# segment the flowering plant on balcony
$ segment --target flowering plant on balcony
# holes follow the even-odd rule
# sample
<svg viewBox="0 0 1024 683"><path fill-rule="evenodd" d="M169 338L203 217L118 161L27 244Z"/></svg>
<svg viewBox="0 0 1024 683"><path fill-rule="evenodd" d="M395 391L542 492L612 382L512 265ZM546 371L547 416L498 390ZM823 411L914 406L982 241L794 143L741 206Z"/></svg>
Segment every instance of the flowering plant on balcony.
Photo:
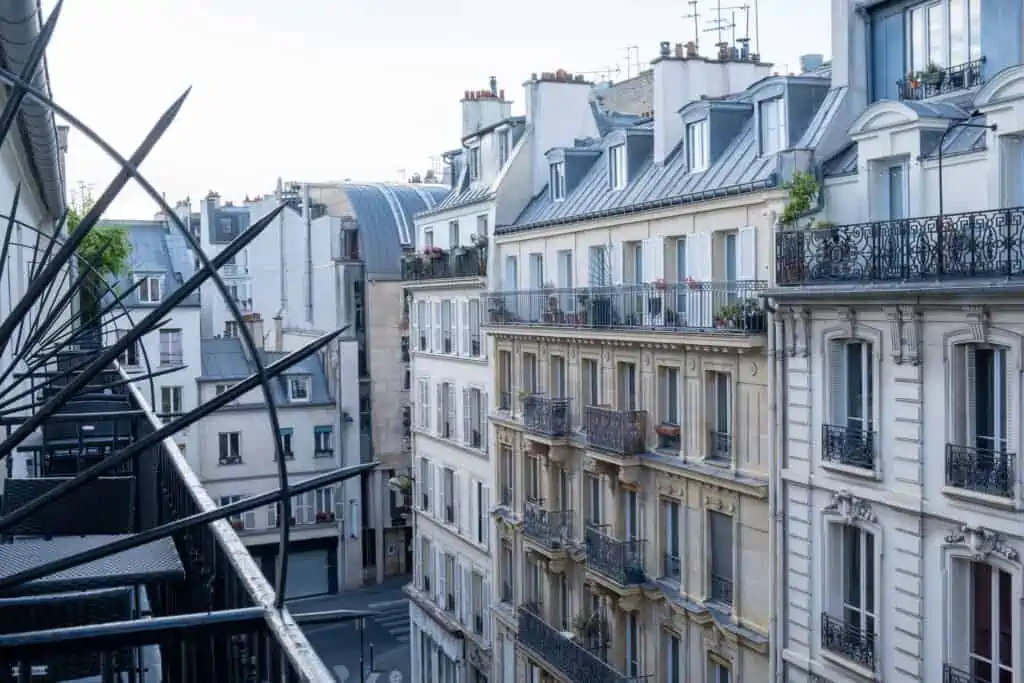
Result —
<svg viewBox="0 0 1024 683"><path fill-rule="evenodd" d="M431 258L435 259L443 256L445 252L442 248L436 245L432 245L424 248L424 257Z"/></svg>
<svg viewBox="0 0 1024 683"><path fill-rule="evenodd" d="M658 435L668 437L678 437L680 433L680 426L675 424L666 423L662 423L656 426L655 430Z"/></svg>
<svg viewBox="0 0 1024 683"><path fill-rule="evenodd" d="M685 280L686 285L691 289L695 290L700 288L701 283L695 280L691 276L687 276Z"/></svg>
<svg viewBox="0 0 1024 683"><path fill-rule="evenodd" d="M317 523L327 523L335 521L335 517L334 513L326 512L317 512L315 518Z"/></svg>
<svg viewBox="0 0 1024 683"><path fill-rule="evenodd" d="M667 286L665 279L660 277L652 281L652 284L656 290L665 290Z"/></svg>

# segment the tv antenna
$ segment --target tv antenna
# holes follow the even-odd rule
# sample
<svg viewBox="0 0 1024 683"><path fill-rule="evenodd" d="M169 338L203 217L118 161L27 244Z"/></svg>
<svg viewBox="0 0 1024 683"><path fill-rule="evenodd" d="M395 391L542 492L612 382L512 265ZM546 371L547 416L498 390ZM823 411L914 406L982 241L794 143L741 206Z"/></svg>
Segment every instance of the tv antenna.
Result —
<svg viewBox="0 0 1024 683"><path fill-rule="evenodd" d="M633 66L635 62L637 75L640 71L639 45L628 45L623 48L626 58L626 67L627 79L632 78L633 74Z"/></svg>
<svg viewBox="0 0 1024 683"><path fill-rule="evenodd" d="M715 13L717 17L706 22L710 26L704 29L704 32L717 32L717 40L716 45L720 46L724 44L723 39L723 31L731 30L735 40L735 22L730 22L723 17L723 8L721 4L721 0L717 1Z"/></svg>
<svg viewBox="0 0 1024 683"><path fill-rule="evenodd" d="M745 3L741 5L725 7L720 9L731 11L731 23L730 25L733 30L733 43L736 42L735 30L737 26L735 16L736 11L742 11L744 14L744 33L741 40L749 40L750 36L750 12L751 8L749 4Z"/></svg>
<svg viewBox="0 0 1024 683"><path fill-rule="evenodd" d="M700 32L699 19L701 15L697 12L698 0L687 0L687 4L692 8L691 12L683 16L684 19L692 19L694 26L694 47L697 51L699 47L699 36Z"/></svg>
<svg viewBox="0 0 1024 683"><path fill-rule="evenodd" d="M618 66L605 66L605 67L593 70L576 72L585 76L598 76L601 80L611 82L613 75L617 75L621 73L621 68Z"/></svg>

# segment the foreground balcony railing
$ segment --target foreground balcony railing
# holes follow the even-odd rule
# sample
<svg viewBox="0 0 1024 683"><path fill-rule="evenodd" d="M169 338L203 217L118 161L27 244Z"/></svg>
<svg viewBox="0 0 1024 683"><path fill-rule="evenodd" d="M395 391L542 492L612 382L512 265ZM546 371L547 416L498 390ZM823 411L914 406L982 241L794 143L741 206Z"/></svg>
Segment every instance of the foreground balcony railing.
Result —
<svg viewBox="0 0 1024 683"><path fill-rule="evenodd" d="M1015 454L1002 451L951 444L946 444L946 485L957 488L1004 498L1012 498L1014 493L1015 471Z"/></svg>
<svg viewBox="0 0 1024 683"><path fill-rule="evenodd" d="M647 580L643 564L646 541L636 539L623 541L613 538L596 527L591 526L586 529L585 536L586 555L588 567L610 578L620 585L625 586L643 583Z"/></svg>
<svg viewBox="0 0 1024 683"><path fill-rule="evenodd" d="M776 234L776 283L781 286L868 282L911 282L941 279L988 278L1018 277L1024 273L1024 206L1006 209L952 214L897 220L853 224L815 229L784 231Z"/></svg>
<svg viewBox="0 0 1024 683"><path fill-rule="evenodd" d="M766 284L760 281L704 282L689 282L642 284L581 288L551 288L494 292L487 297L488 323L497 326L516 326L531 325L566 328L607 328L664 331L704 331L754 333L765 333L766 315L759 296Z"/></svg>
<svg viewBox="0 0 1024 683"><path fill-rule="evenodd" d="M984 84L982 69L987 59L983 56L976 60L944 68L935 68L911 74L897 82L899 90L899 99L904 100L922 100L936 96L970 89Z"/></svg>
<svg viewBox="0 0 1024 683"><path fill-rule="evenodd" d="M543 620L534 607L525 605L518 608L518 628L517 637L521 645L527 647L547 664L561 673L574 683L638 683L643 677L628 677L620 673L593 653L577 643L575 635L563 633Z"/></svg>
<svg viewBox="0 0 1024 683"><path fill-rule="evenodd" d="M552 398L534 394L525 396L523 400L523 419L525 427L529 430L545 436L556 437L567 436L570 432L570 398Z"/></svg>
<svg viewBox="0 0 1024 683"><path fill-rule="evenodd" d="M595 406L586 406L584 414L584 425L587 445L593 448L624 456L631 456L646 452L645 437L647 431L647 412L634 410L617 410Z"/></svg>
<svg viewBox="0 0 1024 683"><path fill-rule="evenodd" d="M406 281L415 281L486 276L486 256L482 249L472 248L457 248L451 251L435 249L422 253L413 253L406 256L402 265L402 279Z"/></svg>
<svg viewBox="0 0 1024 683"><path fill-rule="evenodd" d="M858 427L823 424L823 436L822 457L825 462L869 470L874 469L875 435L874 430L865 430Z"/></svg>
<svg viewBox="0 0 1024 683"><path fill-rule="evenodd" d="M875 638L874 634L854 624L832 617L826 613L822 613L821 622L821 631L822 647L847 659L873 672L875 663Z"/></svg>
<svg viewBox="0 0 1024 683"><path fill-rule="evenodd" d="M537 503L527 501L524 506L523 533L527 536L551 549L563 548L568 541L572 539L572 523L574 512L569 510L548 511Z"/></svg>

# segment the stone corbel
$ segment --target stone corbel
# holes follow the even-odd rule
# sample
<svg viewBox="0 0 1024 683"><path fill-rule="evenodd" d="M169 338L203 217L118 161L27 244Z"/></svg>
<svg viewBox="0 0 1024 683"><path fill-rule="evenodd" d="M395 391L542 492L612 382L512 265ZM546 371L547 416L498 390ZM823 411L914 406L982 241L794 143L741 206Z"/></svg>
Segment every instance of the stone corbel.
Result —
<svg viewBox="0 0 1024 683"><path fill-rule="evenodd" d="M624 612L630 613L639 611L642 601L642 597L639 593L618 598L617 605L618 609Z"/></svg>
<svg viewBox="0 0 1024 683"><path fill-rule="evenodd" d="M903 361L903 323L900 310L897 306L892 306L883 308L889 327L889 332L891 343L891 353L893 361L900 365Z"/></svg>
<svg viewBox="0 0 1024 683"><path fill-rule="evenodd" d="M1008 545L1000 534L980 526L974 527L967 525L963 525L949 533L945 538L946 545L959 546L968 550L975 561L981 561L992 555L996 555L1014 563L1019 561L1019 554L1016 549Z"/></svg>
<svg viewBox="0 0 1024 683"><path fill-rule="evenodd" d="M773 341L774 343L774 355L776 360L781 360L784 356L786 349L786 324L789 320L788 307L778 306L773 317L774 333Z"/></svg>
<svg viewBox="0 0 1024 683"><path fill-rule="evenodd" d="M968 321L972 340L978 343L988 343L990 328L990 312L987 306L983 305L973 305L963 307Z"/></svg>
<svg viewBox="0 0 1024 683"><path fill-rule="evenodd" d="M848 489L842 489L834 494L830 505L825 508L825 512L839 516L847 524L859 521L873 523L877 522L877 518L870 504L866 501L855 496Z"/></svg>
<svg viewBox="0 0 1024 683"><path fill-rule="evenodd" d="M915 306L903 306L901 310L903 341L903 356L904 362L914 365L920 365L922 361L922 312Z"/></svg>
<svg viewBox="0 0 1024 683"><path fill-rule="evenodd" d="M851 338L856 336L856 311L851 307L844 306L839 308L839 319L844 323L846 328L845 332L846 336Z"/></svg>
<svg viewBox="0 0 1024 683"><path fill-rule="evenodd" d="M799 338L797 342L797 353L800 357L805 358L809 356L811 341L811 315L808 308L802 307L797 312L797 316L799 320Z"/></svg>

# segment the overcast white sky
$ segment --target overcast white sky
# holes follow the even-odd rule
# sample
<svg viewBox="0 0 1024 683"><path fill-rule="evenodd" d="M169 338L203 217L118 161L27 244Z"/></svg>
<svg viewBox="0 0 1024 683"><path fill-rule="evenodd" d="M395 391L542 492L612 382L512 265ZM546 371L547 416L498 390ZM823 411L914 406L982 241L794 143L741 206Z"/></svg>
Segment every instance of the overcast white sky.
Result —
<svg viewBox="0 0 1024 683"><path fill-rule="evenodd" d="M522 83L533 71L592 71L618 66L626 77L626 45L637 45L644 65L656 54L659 41L685 42L693 37L692 6L683 1L647 0L519 0L515 3L473 0L289 0L67 0L48 58L55 97L128 156L163 110L188 86L194 87L183 111L142 168L172 204L189 194L194 200L214 188L227 200L272 191L278 176L296 180L397 180L399 169L424 171L431 156L458 145L461 121L458 102L464 90L486 88L488 77L495 74L521 113ZM781 71L797 71L800 53L830 53L828 0L760 0L760 52ZM85 182L99 190L116 171L90 143L72 133L68 159L69 185ZM146 218L155 208L136 188L127 189L112 208L111 217ZM717 0L699 0L702 29L714 17ZM701 53L710 54L717 35L702 33ZM743 34L743 11L736 11L737 37ZM724 8L753 0L721 0Z"/></svg>

